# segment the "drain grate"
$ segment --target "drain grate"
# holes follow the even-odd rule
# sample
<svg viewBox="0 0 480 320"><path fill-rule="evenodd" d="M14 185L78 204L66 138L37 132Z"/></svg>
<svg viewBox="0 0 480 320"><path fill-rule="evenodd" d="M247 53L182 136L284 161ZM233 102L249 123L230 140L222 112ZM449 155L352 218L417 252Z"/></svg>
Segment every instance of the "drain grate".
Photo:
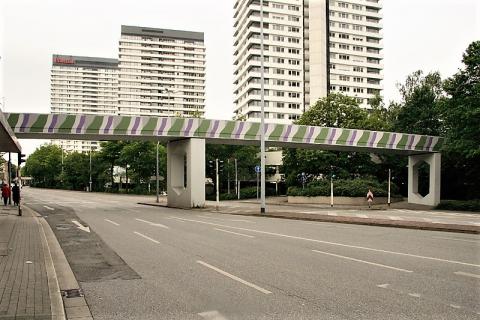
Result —
<svg viewBox="0 0 480 320"><path fill-rule="evenodd" d="M66 290L61 290L61 295L66 298L83 297L84 295L81 289L68 289Z"/></svg>

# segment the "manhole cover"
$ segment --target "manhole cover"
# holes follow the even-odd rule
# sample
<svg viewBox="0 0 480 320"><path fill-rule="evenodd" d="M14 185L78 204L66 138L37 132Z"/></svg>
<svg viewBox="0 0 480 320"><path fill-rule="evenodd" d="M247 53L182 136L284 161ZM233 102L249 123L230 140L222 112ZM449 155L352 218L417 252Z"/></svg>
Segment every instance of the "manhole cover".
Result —
<svg viewBox="0 0 480 320"><path fill-rule="evenodd" d="M80 289L68 289L66 290L61 290L61 294L62 296L67 298L82 297L84 296L82 290Z"/></svg>

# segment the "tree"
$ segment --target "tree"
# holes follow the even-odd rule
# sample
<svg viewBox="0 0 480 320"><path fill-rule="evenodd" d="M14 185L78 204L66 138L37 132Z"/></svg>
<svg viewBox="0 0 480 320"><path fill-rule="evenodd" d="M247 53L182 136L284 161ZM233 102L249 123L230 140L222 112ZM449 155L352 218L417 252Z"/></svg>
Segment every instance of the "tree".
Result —
<svg viewBox="0 0 480 320"><path fill-rule="evenodd" d="M319 99L316 103L307 110L296 123L302 125L306 125L327 127L350 128L362 128L365 123L368 116L367 112L363 109L359 107L355 98L350 97L337 93L330 93L327 97Z"/></svg>
<svg viewBox="0 0 480 320"><path fill-rule="evenodd" d="M60 147L50 144L45 144L35 150L28 158L25 165L25 174L32 177L35 185L46 187L54 187L58 184L61 171L61 162L62 152Z"/></svg>
<svg viewBox="0 0 480 320"><path fill-rule="evenodd" d="M302 185L303 172L309 181L335 173L336 176L344 178L351 178L356 176L373 174L377 166L371 161L369 153L345 152L336 152L320 150L292 149L285 149L283 156L284 171L286 176L286 181L288 186L298 185ZM302 125L307 125L327 127L355 128L368 129L375 129L380 121L372 118L384 113L383 108L380 103L381 99L378 100L377 112L370 116L367 111L359 107L357 101L353 98L337 93L331 93L327 97L319 99L308 111L306 111L296 123Z"/></svg>
<svg viewBox="0 0 480 320"><path fill-rule="evenodd" d="M444 101L444 97L442 87L442 82L439 72L430 73L423 77L423 71L416 71L408 76L404 84L397 85L402 96L402 105L399 109L393 124L394 131L430 135L440 135L442 131L440 116L440 108Z"/></svg>
<svg viewBox="0 0 480 320"><path fill-rule="evenodd" d="M460 70L453 76L444 82L444 88L448 96L447 102L442 107L442 117L444 122L446 142L443 149L443 159L442 196L460 199L478 198L480 193L480 183L478 177L480 177L480 95L480 41L476 41L470 44L463 56L464 69Z"/></svg>
<svg viewBox="0 0 480 320"><path fill-rule="evenodd" d="M63 181L64 185L69 189L78 190L84 190L89 183L89 155L84 153L74 152L72 153L68 153L64 158Z"/></svg>
<svg viewBox="0 0 480 320"><path fill-rule="evenodd" d="M101 160L105 161L105 162L109 163L110 167L110 178L111 186L115 185L114 184L114 168L118 161L120 157L121 151L125 144L123 141L109 141L100 143L101 149L99 155Z"/></svg>
<svg viewBox="0 0 480 320"><path fill-rule="evenodd" d="M129 166L132 177L132 180L136 181L137 188L139 188L142 183L149 182L151 176L155 174L156 152L156 143L149 141L137 141L125 143L120 153L119 162L120 163L125 165L125 167Z"/></svg>

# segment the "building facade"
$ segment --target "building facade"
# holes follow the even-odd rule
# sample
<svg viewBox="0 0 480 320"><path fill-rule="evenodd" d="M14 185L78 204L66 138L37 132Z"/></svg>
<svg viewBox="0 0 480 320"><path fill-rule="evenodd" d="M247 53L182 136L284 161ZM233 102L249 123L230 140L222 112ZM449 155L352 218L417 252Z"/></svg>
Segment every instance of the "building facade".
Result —
<svg viewBox="0 0 480 320"><path fill-rule="evenodd" d="M205 110L205 50L203 33L131 26L122 26L119 47L119 73L118 114L167 116L183 115L203 117Z"/></svg>
<svg viewBox="0 0 480 320"><path fill-rule="evenodd" d="M265 117L267 122L289 123L299 118L315 101L331 92L340 92L356 98L361 107L368 108L369 100L382 91L382 45L381 2L377 0L277 0L263 2L264 63L265 81ZM234 93L235 113L253 121L259 121L260 113L260 0L236 0L234 7Z"/></svg>
<svg viewBox="0 0 480 320"><path fill-rule="evenodd" d="M53 55L51 74L51 113L65 113L74 114L78 113L95 114L117 114L118 88L118 81L117 72L118 60L106 58L58 55ZM68 151L87 152L98 149L99 145L99 141L55 140L51 142L60 146L63 150Z"/></svg>

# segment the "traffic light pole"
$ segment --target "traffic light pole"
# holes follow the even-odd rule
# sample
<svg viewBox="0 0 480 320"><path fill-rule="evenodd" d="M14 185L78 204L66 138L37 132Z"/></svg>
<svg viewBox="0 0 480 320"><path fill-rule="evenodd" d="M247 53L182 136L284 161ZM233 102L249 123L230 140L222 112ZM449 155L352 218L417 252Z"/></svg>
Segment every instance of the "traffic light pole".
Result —
<svg viewBox="0 0 480 320"><path fill-rule="evenodd" d="M11 201L12 197L11 192L11 154L9 151L8 164L8 187L10 190L10 195L8 201L9 205L11 205Z"/></svg>

